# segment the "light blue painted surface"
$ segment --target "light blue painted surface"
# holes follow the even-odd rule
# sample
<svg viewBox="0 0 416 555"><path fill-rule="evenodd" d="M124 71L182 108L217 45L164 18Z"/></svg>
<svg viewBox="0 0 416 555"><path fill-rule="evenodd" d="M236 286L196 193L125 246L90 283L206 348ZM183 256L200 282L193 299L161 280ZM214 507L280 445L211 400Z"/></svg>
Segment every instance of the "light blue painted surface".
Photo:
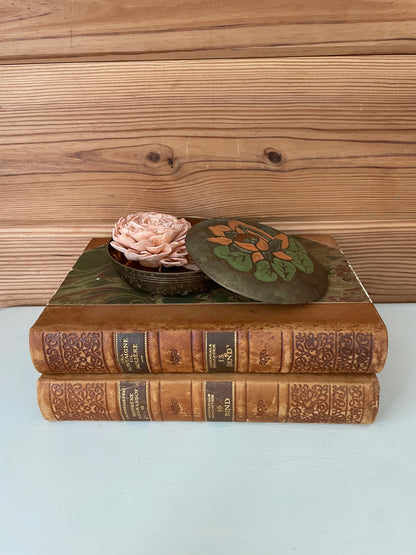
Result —
<svg viewBox="0 0 416 555"><path fill-rule="evenodd" d="M1 383L0 394L0 553L6 555L124 554L261 555L268 553L305 555L388 554L410 555L416 553L415 527L416 501L415 437L416 419L416 305L378 305L389 330L390 347L387 364L381 376L381 404L378 419L373 426L268 424L183 423L104 423L86 422L50 423L43 420L37 408L35 386L38 375L31 364L27 339L29 327L41 311L40 307L11 308L0 310Z"/></svg>

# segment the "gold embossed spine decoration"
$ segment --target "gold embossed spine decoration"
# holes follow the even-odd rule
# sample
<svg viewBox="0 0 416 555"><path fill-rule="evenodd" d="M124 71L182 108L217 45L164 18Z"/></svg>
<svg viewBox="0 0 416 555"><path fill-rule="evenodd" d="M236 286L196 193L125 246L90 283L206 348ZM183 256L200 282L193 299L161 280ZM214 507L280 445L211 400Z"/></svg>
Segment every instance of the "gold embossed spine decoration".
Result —
<svg viewBox="0 0 416 555"><path fill-rule="evenodd" d="M369 373L381 371L387 352L387 330L377 311L331 236L304 236L301 241L312 242L330 271L330 287L326 296L318 302L304 305L274 305L246 302L228 296L232 293L219 289L186 303L157 302L134 295L116 285L107 265L106 240L93 239L30 331L30 347L34 365L40 372L61 374L150 373L210 373L214 372L263 373ZM90 278L95 285L94 296L85 291L84 284Z"/></svg>
<svg viewBox="0 0 416 555"><path fill-rule="evenodd" d="M183 330L170 329L158 334L160 358L161 366L164 372L184 372L193 371L192 333L191 330Z"/></svg>
<svg viewBox="0 0 416 555"><path fill-rule="evenodd" d="M208 375L200 374L178 374L146 376L146 379L132 379L132 374L94 376L82 375L55 376L45 375L38 379L38 403L43 416L48 420L143 420L273 422L369 424L375 420L378 411L379 397L379 385L376 375L301 375L287 374L266 375L256 374L234 374L227 376L221 373ZM120 393L127 388L127 394Z"/></svg>
<svg viewBox="0 0 416 555"><path fill-rule="evenodd" d="M247 316L247 307L238 305L205 305L202 316L193 306L179 305L168 305L161 307L149 305L124 307L121 312L117 306L78 307L47 307L30 331L30 345L33 364L38 371L49 374L92 374L121 373L113 337L115 333L145 333L148 372L196 373L222 371L244 373L369 373L382 371L387 353L387 329L372 304L333 304L325 305L325 323L320 305L311 305L295 307L266 305L259 306ZM223 336L220 351L209 351L210 344L206 339L207 334L213 338ZM221 367L213 367L214 354L222 363Z"/></svg>
<svg viewBox="0 0 416 555"><path fill-rule="evenodd" d="M171 420L175 421L186 420L186 421L193 420L192 393L191 380L181 377L180 379L168 381L169 380L159 380L159 399L161 410L163 420Z"/></svg>

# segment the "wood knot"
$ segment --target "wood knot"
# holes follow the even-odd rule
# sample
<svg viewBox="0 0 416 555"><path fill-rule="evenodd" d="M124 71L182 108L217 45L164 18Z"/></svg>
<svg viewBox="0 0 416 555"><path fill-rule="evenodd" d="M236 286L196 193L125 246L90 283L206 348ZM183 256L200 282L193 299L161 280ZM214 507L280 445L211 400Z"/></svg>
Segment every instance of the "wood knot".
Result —
<svg viewBox="0 0 416 555"><path fill-rule="evenodd" d="M283 159L282 154L275 150L271 148L268 148L264 150L264 154L271 163L277 165L281 163Z"/></svg>
<svg viewBox="0 0 416 555"><path fill-rule="evenodd" d="M153 163L156 163L160 161L160 155L158 152L154 151L151 151L147 153L146 158L149 161Z"/></svg>

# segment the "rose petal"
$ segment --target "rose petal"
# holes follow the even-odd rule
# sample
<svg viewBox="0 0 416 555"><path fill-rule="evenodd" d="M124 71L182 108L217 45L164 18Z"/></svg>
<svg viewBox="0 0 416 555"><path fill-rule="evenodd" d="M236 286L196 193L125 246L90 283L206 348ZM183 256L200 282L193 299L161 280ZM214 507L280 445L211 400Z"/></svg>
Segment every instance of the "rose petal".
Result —
<svg viewBox="0 0 416 555"><path fill-rule="evenodd" d="M127 249L122 246L116 242L115 241L111 241L110 244L112 247L119 251L123 253L126 252Z"/></svg>
<svg viewBox="0 0 416 555"><path fill-rule="evenodd" d="M163 256L166 256L172 253L172 249L170 245L169 245L164 244L157 247L148 247L147 250L150 254L159 254Z"/></svg>
<svg viewBox="0 0 416 555"><path fill-rule="evenodd" d="M122 252L131 260L139 260L144 265L150 267L157 267L162 264L175 265L184 265L188 263L188 255L185 243L186 234L192 225L183 218L179 219L172 215L154 212L139 212L119 219L113 227L113 241L117 249Z"/></svg>
<svg viewBox="0 0 416 555"><path fill-rule="evenodd" d="M185 265L185 269L186 268L190 270L200 270L200 268L194 263L189 263Z"/></svg>
<svg viewBox="0 0 416 555"><path fill-rule="evenodd" d="M140 261L140 255L137 253L131 250L126 250L124 253L125 256L128 260L133 261Z"/></svg>
<svg viewBox="0 0 416 555"><path fill-rule="evenodd" d="M176 258L171 259L170 257L169 259L165 259L161 260L161 264L167 267L178 266L185 266L187 262L187 261L181 258L176 259Z"/></svg>
<svg viewBox="0 0 416 555"><path fill-rule="evenodd" d="M162 264L160 264L162 257L161 255L147 255L143 256L140 256L140 262L143 266L148 267L158 267Z"/></svg>

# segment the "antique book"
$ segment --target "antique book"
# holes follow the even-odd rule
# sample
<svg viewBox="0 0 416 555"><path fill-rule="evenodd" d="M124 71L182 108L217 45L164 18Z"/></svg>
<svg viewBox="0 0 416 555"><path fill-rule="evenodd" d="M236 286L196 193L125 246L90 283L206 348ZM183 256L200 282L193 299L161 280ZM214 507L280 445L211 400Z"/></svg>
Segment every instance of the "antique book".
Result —
<svg viewBox="0 0 416 555"><path fill-rule="evenodd" d="M328 269L330 284L325 295L317 301L301 305L280 305L257 302L237 295L219 286L198 295L179 297L162 297L137 291L122 281L109 262L104 239L92 241L30 330L30 347L33 362L38 371L49 374L77 374L192 372L328 373L373 373L383 369L387 352L387 335L386 328L377 311L343 254L329 236L313 236L314 242L305 237L300 238L314 257Z"/></svg>
<svg viewBox="0 0 416 555"><path fill-rule="evenodd" d="M122 420L129 421L148 420L267 422L361 423L368 424L374 421L378 410L379 396L379 384L375 374L322 374L318 375L272 374L215 374L209 375L184 373L154 375L140 377L129 374L92 376L88 375L72 375L62 376L42 375L38 381L38 403L44 417L49 420Z"/></svg>

